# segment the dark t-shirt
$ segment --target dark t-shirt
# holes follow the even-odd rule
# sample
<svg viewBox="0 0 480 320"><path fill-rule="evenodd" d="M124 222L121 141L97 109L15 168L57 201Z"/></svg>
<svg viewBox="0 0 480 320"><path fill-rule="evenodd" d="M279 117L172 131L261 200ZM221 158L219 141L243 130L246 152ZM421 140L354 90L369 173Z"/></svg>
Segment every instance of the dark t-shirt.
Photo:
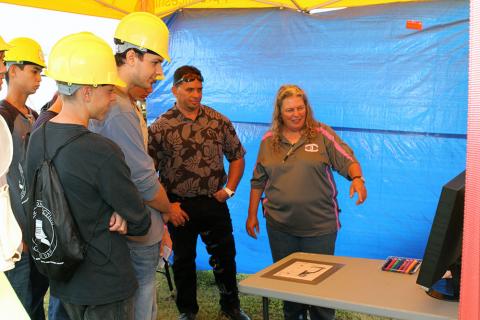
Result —
<svg viewBox="0 0 480 320"><path fill-rule="evenodd" d="M12 210L25 238L26 226L26 219L22 204L26 202L28 196L27 187L25 183L24 166L25 155L29 139L33 124L38 115L34 110L29 109L29 114L25 115L23 114L6 100L0 100L0 114L6 121L11 131L13 146L13 157L7 175L7 182L9 186L9 192ZM4 152L1 148L0 152Z"/></svg>
<svg viewBox="0 0 480 320"><path fill-rule="evenodd" d="M42 125L43 123L47 122L56 116L58 113L53 111L47 110L43 111L42 111L35 122L32 129L32 132Z"/></svg>
<svg viewBox="0 0 480 320"><path fill-rule="evenodd" d="M75 304L88 305L104 304L122 300L133 296L137 287L137 283L130 260L130 256L125 237L109 230L109 220L114 210L128 221L128 231L130 235L143 235L148 231L150 224L150 215L130 178L130 171L125 163L123 153L112 141L93 133L84 135L62 149L54 160L55 165L73 216L77 223L82 238L89 243L86 258L69 281L65 282L55 281L50 282L52 294L64 301ZM51 157L56 149L71 137L88 130L84 126L47 122L46 127L46 140L48 157ZM39 128L32 134L27 154L26 172L28 185L32 184L35 171L43 160L43 129Z"/></svg>

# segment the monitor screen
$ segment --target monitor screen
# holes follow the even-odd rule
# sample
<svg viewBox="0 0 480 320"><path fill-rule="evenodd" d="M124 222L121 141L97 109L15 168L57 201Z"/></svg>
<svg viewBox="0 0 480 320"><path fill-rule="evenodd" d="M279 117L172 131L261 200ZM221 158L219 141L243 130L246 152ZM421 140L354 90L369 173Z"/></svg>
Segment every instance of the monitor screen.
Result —
<svg viewBox="0 0 480 320"><path fill-rule="evenodd" d="M460 270L463 228L464 208L465 186L465 170L443 186L427 244L419 274L416 283L428 289L427 293L436 298L450 300L458 300L460 285ZM451 272L445 276L447 271Z"/></svg>

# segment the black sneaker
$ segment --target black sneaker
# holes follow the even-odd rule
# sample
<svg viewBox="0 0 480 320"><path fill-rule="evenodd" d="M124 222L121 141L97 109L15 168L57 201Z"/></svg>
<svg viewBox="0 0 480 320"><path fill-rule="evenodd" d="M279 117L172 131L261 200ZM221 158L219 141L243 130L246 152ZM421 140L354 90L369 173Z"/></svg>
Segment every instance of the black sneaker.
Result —
<svg viewBox="0 0 480 320"><path fill-rule="evenodd" d="M196 318L196 314L194 313L180 313L179 318L178 316L178 320L195 320Z"/></svg>
<svg viewBox="0 0 480 320"><path fill-rule="evenodd" d="M224 315L229 319L234 320L250 320L250 318L242 309L238 308L227 309L222 308L221 310Z"/></svg>

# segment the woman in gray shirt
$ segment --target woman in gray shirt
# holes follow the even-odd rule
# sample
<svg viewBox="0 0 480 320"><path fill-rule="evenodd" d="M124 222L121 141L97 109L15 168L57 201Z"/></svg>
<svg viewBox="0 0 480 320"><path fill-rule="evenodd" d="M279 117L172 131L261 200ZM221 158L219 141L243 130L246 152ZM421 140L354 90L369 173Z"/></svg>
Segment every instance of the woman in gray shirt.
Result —
<svg viewBox="0 0 480 320"><path fill-rule="evenodd" d="M360 165L349 146L342 141L332 128L315 120L305 92L296 85L284 85L278 91L275 104L271 129L263 137L251 183L250 203L246 227L248 234L255 238L259 231L257 213L262 194L265 192L265 198L262 202L267 222L267 230L272 256L275 262L294 252L333 254L338 229L340 228L338 203L336 197L338 193L332 173L332 169L351 181L350 194L358 193L357 205L363 203L367 196ZM307 310L312 320L321 319L334 319L336 312L332 309L315 307L284 301L284 319L306 319Z"/></svg>

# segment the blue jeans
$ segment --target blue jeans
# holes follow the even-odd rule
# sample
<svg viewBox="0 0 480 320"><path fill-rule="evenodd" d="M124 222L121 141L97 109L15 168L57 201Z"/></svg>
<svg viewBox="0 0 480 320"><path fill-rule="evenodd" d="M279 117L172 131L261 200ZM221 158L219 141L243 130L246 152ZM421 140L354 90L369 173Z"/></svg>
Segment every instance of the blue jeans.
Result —
<svg viewBox="0 0 480 320"><path fill-rule="evenodd" d="M23 252L20 261L15 262L15 268L4 273L5 274L17 295L17 296L32 320L45 320L45 314L43 306L44 297L48 289L48 278L43 275L38 271L30 254Z"/></svg>
<svg viewBox="0 0 480 320"><path fill-rule="evenodd" d="M139 286L134 297L134 312L136 320L157 320L157 314L156 283L156 271L159 259L160 242L149 246L129 246L132 263Z"/></svg>
<svg viewBox="0 0 480 320"><path fill-rule="evenodd" d="M295 252L300 252L324 254L334 255L335 244L337 232L324 235L312 237L297 237L275 229L272 225L267 222L267 230L273 261L276 262ZM335 319L335 310L327 308L312 306L285 301L283 307L285 320L306 320L307 311L309 312L311 320L331 320Z"/></svg>
<svg viewBox="0 0 480 320"><path fill-rule="evenodd" d="M70 319L60 299L54 296L50 295L48 311L48 319L51 320L70 320Z"/></svg>
<svg viewBox="0 0 480 320"><path fill-rule="evenodd" d="M18 298L29 315L31 316L32 293L32 289L30 279L30 258L28 253L22 252L20 260L15 263L14 269L5 272L5 274L8 279Z"/></svg>
<svg viewBox="0 0 480 320"><path fill-rule="evenodd" d="M44 298L49 286L49 282L48 277L40 273L35 264L33 258L29 255L30 263L30 279L31 295L30 316L32 320L45 320Z"/></svg>

